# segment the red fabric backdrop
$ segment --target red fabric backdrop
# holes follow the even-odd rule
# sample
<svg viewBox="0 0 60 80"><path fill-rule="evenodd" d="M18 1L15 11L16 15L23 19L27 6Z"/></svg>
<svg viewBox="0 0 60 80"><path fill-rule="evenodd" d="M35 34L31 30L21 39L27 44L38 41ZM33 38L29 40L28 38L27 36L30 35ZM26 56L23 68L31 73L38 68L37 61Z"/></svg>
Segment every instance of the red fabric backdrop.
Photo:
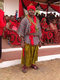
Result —
<svg viewBox="0 0 60 80"><path fill-rule="evenodd" d="M20 0L19 5L19 17L23 16L24 14L22 3L22 1Z"/></svg>
<svg viewBox="0 0 60 80"><path fill-rule="evenodd" d="M51 6L51 8L60 13L60 6L58 4L58 6L53 4L49 5Z"/></svg>
<svg viewBox="0 0 60 80"><path fill-rule="evenodd" d="M44 10L46 10L48 6L47 4L40 4L40 7Z"/></svg>

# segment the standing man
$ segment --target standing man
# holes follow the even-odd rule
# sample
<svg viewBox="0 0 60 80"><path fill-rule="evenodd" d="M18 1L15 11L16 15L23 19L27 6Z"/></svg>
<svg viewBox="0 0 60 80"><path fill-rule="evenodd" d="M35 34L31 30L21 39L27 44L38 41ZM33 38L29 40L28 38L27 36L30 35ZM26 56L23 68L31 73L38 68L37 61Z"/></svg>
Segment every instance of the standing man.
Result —
<svg viewBox="0 0 60 80"><path fill-rule="evenodd" d="M2 37L3 29L6 23L4 21L4 13L0 8L0 62L2 62L1 58L2 50Z"/></svg>
<svg viewBox="0 0 60 80"><path fill-rule="evenodd" d="M30 67L36 70L39 68L35 65L36 60L37 62L38 54L38 44L40 47L40 39L42 35L39 21L38 20L34 14L36 9L35 10L35 6L31 5L30 4L27 8L28 14L25 18L23 18L20 24L18 31L18 33L22 39L21 46L23 48L21 62L23 65L22 70L24 73L28 71L26 70Z"/></svg>

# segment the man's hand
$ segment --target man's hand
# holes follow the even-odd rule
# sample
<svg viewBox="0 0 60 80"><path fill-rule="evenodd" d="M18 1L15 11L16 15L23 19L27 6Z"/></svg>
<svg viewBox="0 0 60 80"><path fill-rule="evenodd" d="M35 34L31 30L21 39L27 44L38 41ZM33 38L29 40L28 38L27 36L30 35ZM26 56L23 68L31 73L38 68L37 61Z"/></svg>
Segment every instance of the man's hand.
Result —
<svg viewBox="0 0 60 80"><path fill-rule="evenodd" d="M39 45L40 48L41 46L41 42L40 41L38 45Z"/></svg>

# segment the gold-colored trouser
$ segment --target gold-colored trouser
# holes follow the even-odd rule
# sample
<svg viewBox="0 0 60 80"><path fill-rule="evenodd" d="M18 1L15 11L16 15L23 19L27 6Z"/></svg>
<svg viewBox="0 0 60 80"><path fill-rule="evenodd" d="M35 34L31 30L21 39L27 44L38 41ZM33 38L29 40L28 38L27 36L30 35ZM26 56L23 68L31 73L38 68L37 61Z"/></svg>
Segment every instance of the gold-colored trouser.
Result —
<svg viewBox="0 0 60 80"><path fill-rule="evenodd" d="M24 52L23 54L23 50L22 52L21 63L26 66L29 67L33 64L35 64L36 60L37 62L38 56L38 45L33 45L33 46L29 44L26 44L25 42ZM24 56L22 55L24 54Z"/></svg>

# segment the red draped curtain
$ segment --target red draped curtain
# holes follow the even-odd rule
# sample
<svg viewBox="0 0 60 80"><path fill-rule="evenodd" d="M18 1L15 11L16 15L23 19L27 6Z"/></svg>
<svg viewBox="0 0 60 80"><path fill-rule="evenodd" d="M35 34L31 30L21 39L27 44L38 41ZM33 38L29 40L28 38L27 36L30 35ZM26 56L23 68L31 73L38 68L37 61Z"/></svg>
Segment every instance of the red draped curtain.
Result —
<svg viewBox="0 0 60 80"><path fill-rule="evenodd" d="M30 0L22 0L25 6L27 7L31 2Z"/></svg>
<svg viewBox="0 0 60 80"><path fill-rule="evenodd" d="M19 5L19 17L23 16L24 14L23 5L22 4L22 0L20 0Z"/></svg>
<svg viewBox="0 0 60 80"><path fill-rule="evenodd" d="M60 13L60 6L58 5L59 6L52 4L49 6L56 11Z"/></svg>
<svg viewBox="0 0 60 80"><path fill-rule="evenodd" d="M24 4L26 7L31 3L35 5L35 7L38 3L35 2L30 0L22 0Z"/></svg>
<svg viewBox="0 0 60 80"><path fill-rule="evenodd" d="M48 7L48 5L46 4L40 4L40 7L44 10L46 10Z"/></svg>

